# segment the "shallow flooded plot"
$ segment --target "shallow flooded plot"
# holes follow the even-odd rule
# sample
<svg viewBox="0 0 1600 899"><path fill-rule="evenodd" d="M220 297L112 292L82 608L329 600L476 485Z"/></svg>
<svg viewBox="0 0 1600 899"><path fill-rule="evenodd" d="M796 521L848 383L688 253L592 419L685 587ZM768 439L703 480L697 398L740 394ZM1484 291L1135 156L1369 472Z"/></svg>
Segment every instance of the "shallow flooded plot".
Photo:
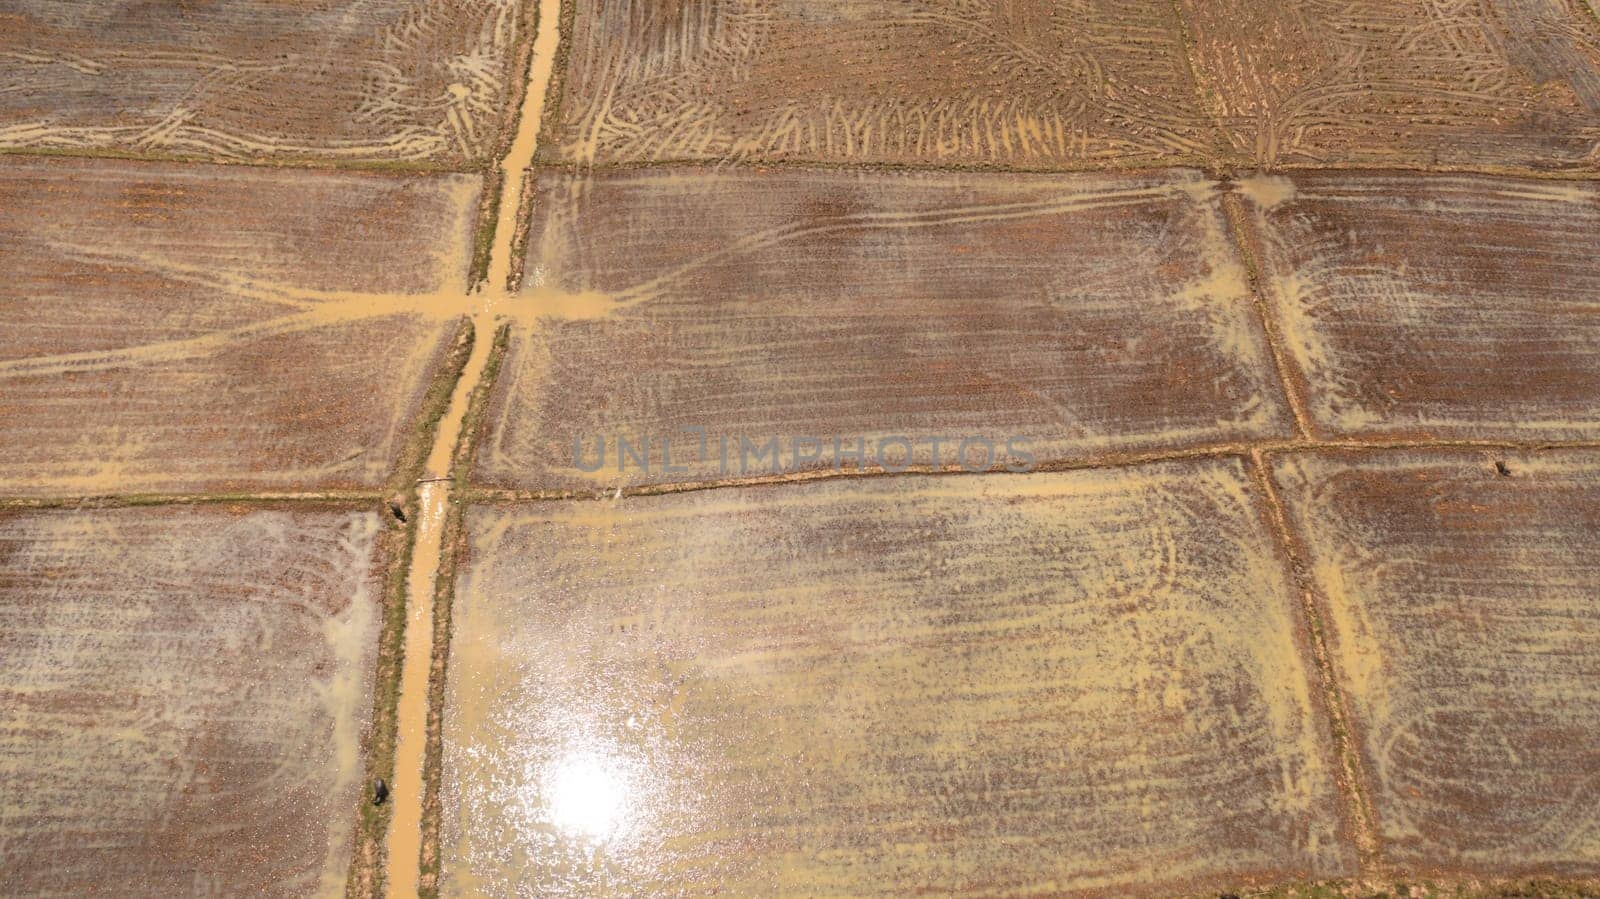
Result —
<svg viewBox="0 0 1600 899"><path fill-rule="evenodd" d="M663 497L476 507L467 513L468 549L456 591L444 730L443 895L681 894L806 895L972 891L1023 894L1081 891L1167 895L1272 879L1326 877L1350 871L1290 584L1241 466L1232 461L1057 474L840 479L795 486L706 490Z"/></svg>
<svg viewBox="0 0 1600 899"><path fill-rule="evenodd" d="M1593 439L1600 435L1600 189L1588 184L1494 178L1298 172L1293 178L1246 181L1270 303L1307 382L1310 412L1317 425L1333 434L1460 438Z"/></svg>
<svg viewBox="0 0 1600 899"><path fill-rule="evenodd" d="M1236 154L1264 165L1456 166L1600 170L1600 21L1578 0L1340 0L1181 0L1194 40L1196 69Z"/></svg>
<svg viewBox="0 0 1600 899"><path fill-rule="evenodd" d="M503 125L511 52L518 30L519 5L508 0L326 0L311 3L228 0L204 3L139 3L90 0L10 0L0 12L0 146L223 158L403 161L452 166L478 165L494 155Z"/></svg>
<svg viewBox="0 0 1600 899"><path fill-rule="evenodd" d="M371 675L382 597L376 514L330 508L169 507L0 512L0 783L0 880L12 895L342 895L360 785L362 745L371 703Z"/></svg>
<svg viewBox="0 0 1600 899"><path fill-rule="evenodd" d="M590 176L543 174L522 293L511 302L522 319L501 377L477 474L498 487L562 487L700 481L797 472L935 464L1001 468L1113 453L1287 434L1290 427L1239 258L1230 245L1215 185L1185 171L1141 177L805 172L719 174L656 169Z"/></svg>
<svg viewBox="0 0 1600 899"><path fill-rule="evenodd" d="M0 160L0 408L5 414L0 495L71 495L150 492L361 488L381 486L395 466L431 380L439 374L462 305L448 296L466 287L478 179L465 176L413 178L103 161L14 159Z"/></svg>
<svg viewBox="0 0 1600 899"><path fill-rule="evenodd" d="M1443 450L1380 454L1335 454L1281 459L1275 466L1288 506L1306 542L1327 618L1333 658L1354 713L1387 858L1411 872L1594 875L1600 867L1600 645L1600 610L1595 601L1600 572L1600 455L1591 451L1505 454Z"/></svg>
<svg viewBox="0 0 1600 899"><path fill-rule="evenodd" d="M1128 4L1111 0L1011 0L1001 3L931 3L900 0L753 3L736 0L623 0L576 4L556 133L541 153L546 159L590 163L723 159L1068 167L1195 162L1212 148L1215 128L1199 109L1177 9L1169 3Z"/></svg>

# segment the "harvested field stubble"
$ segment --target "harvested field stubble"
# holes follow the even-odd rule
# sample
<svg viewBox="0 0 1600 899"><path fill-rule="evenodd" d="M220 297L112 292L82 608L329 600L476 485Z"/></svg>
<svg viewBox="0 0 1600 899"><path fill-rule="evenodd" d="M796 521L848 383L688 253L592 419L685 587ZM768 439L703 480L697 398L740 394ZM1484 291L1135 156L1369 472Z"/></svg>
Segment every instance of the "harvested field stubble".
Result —
<svg viewBox="0 0 1600 899"><path fill-rule="evenodd" d="M343 887L360 778L382 586L377 513L320 507L253 508L201 505L70 511L0 512L0 783L0 881L10 895L339 895Z"/></svg>
<svg viewBox="0 0 1600 899"><path fill-rule="evenodd" d="M825 471L860 441L898 435L915 440L909 464L984 467L982 445L959 457L964 436L990 440L994 469L1025 462L1004 446L1015 435L1039 464L1117 452L1290 434L1292 429L1238 255L1230 242L1216 184L1186 170L1136 177L830 172L715 173L653 168L643 172L541 176L518 311L538 325L518 328L497 391L477 476L496 487L581 489L612 484L684 483L784 471ZM634 461L619 472L619 439L649 443L649 470ZM743 438L759 445L776 439L781 461L740 462ZM605 466L587 474L574 465L575 443L592 466L600 439L608 446ZM826 452L810 461L800 439L821 439ZM687 427L705 427L708 444L702 448ZM874 456L844 468L880 468ZM664 441L672 441L672 466L666 468ZM934 453L931 437L951 437Z"/></svg>
<svg viewBox="0 0 1600 899"><path fill-rule="evenodd" d="M0 410L6 419L0 455L0 495L17 496L379 488L391 474L421 411L421 400L449 350L466 278L479 180L468 176L399 177L106 161L8 158L0 164Z"/></svg>
<svg viewBox="0 0 1600 899"><path fill-rule="evenodd" d="M519 5L511 0L338 0L286 3L263 0L226 0L197 4L83 0L12 0L0 8L0 147L103 151L217 159L302 159L476 167L492 157L502 132L512 45L517 38Z"/></svg>

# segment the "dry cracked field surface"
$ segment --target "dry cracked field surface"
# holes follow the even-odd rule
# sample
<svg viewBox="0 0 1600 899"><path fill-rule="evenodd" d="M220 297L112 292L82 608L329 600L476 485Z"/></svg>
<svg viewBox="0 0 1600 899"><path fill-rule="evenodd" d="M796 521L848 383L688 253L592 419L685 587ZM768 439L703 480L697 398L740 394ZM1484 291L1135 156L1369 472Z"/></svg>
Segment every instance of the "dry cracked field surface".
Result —
<svg viewBox="0 0 1600 899"><path fill-rule="evenodd" d="M61 3L0 1L0 891L10 895L558 896L595 895L1600 896L1600 11L1591 0L365 0Z"/></svg>

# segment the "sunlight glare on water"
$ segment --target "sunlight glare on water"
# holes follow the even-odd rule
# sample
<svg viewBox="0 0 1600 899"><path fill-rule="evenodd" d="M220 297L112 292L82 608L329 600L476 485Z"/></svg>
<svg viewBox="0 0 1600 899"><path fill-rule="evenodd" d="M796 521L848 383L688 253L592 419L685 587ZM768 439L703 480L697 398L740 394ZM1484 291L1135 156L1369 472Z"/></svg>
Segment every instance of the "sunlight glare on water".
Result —
<svg viewBox="0 0 1600 899"><path fill-rule="evenodd" d="M540 780L551 825L568 835L593 840L604 840L616 832L629 812L630 776L621 760L600 752L583 750L565 754L551 763Z"/></svg>

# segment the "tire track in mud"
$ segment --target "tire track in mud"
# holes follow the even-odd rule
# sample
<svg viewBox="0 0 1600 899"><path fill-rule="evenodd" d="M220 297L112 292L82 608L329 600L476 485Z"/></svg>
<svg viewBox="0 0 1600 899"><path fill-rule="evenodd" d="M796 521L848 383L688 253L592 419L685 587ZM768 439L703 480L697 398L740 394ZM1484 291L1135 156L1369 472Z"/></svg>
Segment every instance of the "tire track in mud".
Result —
<svg viewBox="0 0 1600 899"><path fill-rule="evenodd" d="M392 790L394 808L385 842L386 896L399 897L418 895L424 859L423 826L425 791L436 788L427 775L431 684L434 679L435 654L445 649L444 639L435 644L435 600L451 534L452 514L460 499L453 476L458 455L468 437L469 410L481 387L486 388L493 374L496 319L501 305L512 296L517 228L535 171L533 165L545 101L560 40L560 0L539 0L530 65L514 138L499 168L503 171L485 282L478 285L470 313L475 336L473 348L456 386L418 483L416 543L408 576L405 639L399 690L396 754Z"/></svg>

